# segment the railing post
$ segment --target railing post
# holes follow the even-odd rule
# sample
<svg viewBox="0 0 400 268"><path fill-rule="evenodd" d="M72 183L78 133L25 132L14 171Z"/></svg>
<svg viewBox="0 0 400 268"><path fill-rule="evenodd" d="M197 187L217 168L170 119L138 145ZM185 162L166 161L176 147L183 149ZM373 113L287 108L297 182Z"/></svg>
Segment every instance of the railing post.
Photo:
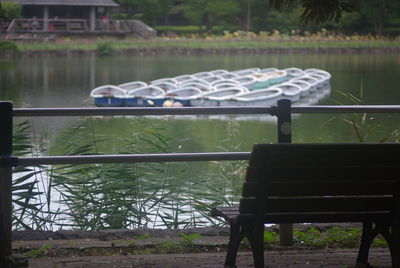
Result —
<svg viewBox="0 0 400 268"><path fill-rule="evenodd" d="M278 131L278 143L291 143L292 141L291 113L291 100L283 99L278 101L277 105ZM279 229L280 245L285 246L289 246L293 244L293 228L292 224L280 224Z"/></svg>
<svg viewBox="0 0 400 268"><path fill-rule="evenodd" d="M284 99L278 101L277 105L278 133L278 143L291 143L292 141L291 120L291 104L290 100Z"/></svg>
<svg viewBox="0 0 400 268"><path fill-rule="evenodd" d="M12 183L12 168L1 164L0 169L0 259L0 267L7 267L8 260L12 253L11 237L12 221L12 195L11 191ZM1 128L0 135L0 159L2 164L6 163L3 159L12 156L12 120L13 107L11 102L0 102L0 124Z"/></svg>

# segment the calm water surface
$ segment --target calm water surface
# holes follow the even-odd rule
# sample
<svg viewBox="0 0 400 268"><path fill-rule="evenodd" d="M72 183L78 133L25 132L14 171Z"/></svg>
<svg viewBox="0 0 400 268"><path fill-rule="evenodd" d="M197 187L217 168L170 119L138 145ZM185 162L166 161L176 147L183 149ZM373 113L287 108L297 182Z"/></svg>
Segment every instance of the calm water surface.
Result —
<svg viewBox="0 0 400 268"><path fill-rule="evenodd" d="M88 95L92 88L105 84L116 84L136 80L150 81L159 78L222 68L232 70L253 67L273 67L282 68L294 66L301 68L320 68L332 73L331 85L332 90L330 95L319 102L319 104L332 104L336 101L351 103L336 91L348 92L362 99L365 104L400 104L400 92L398 84L400 71L400 55L391 54L373 55L327 54L317 55L286 54L288 55L220 55L198 56L154 56L97 58L93 57L75 58L46 58L5 61L0 62L0 100L13 100L15 107L73 107L92 106ZM226 135L226 121L201 117L196 120L185 120L185 118L176 117L152 121L156 124L167 129L172 137L184 141L180 148L184 151L215 151L220 142ZM334 119L335 115L302 115L294 118L294 142L344 142L353 140L351 127L341 120ZM258 142L271 142L276 140L274 120L255 120L251 117L241 121L238 126L240 133L234 143L240 143L239 150L249 150L252 144ZM119 119L114 120L97 120L96 127L98 132L117 136L126 133L127 121L136 119ZM383 127L371 134L370 139L379 139L391 129L399 127L398 115L376 115ZM50 128L61 129L75 119L59 118L42 118L35 121L40 127L51 122Z"/></svg>
<svg viewBox="0 0 400 268"><path fill-rule="evenodd" d="M92 107L88 97L92 88L105 84L116 84L136 80L148 81L160 78L216 69L234 70L252 67L266 68L271 67L282 68L291 67L324 69L332 74L330 95L321 100L317 104L352 103L347 99L342 97L339 91L350 93L361 98L365 104L400 104L399 76L400 72L400 54L362 55L339 54L309 55L289 54L287 55L221 55L199 56L161 56L96 58L92 57L76 58L47 58L0 61L0 100L12 100L16 107ZM91 129L96 133L114 138L100 145L99 150L105 153L114 153L116 148L120 147L122 138L130 137L139 128L155 128L164 129L163 133L174 142L170 149L174 152L241 151L250 151L252 144L262 142L276 142L276 121L271 117L266 116L250 117L173 117L172 116L155 118L120 117L112 118L97 117L90 121ZM353 127L343 119L346 115L317 114L295 116L293 120L293 142L349 142L354 141ZM220 173L220 166L212 168L204 163L190 163L185 166L181 164L173 166L172 179L179 187L174 190L172 200L176 200L175 195L182 195L187 201L185 189L192 189L198 178L203 176L205 187L217 182L210 177L211 172ZM394 129L400 129L400 116L395 114L372 115L362 126L363 133L368 141L377 141L389 136ZM40 137L41 129L46 128L53 144L62 141L62 130L74 124L79 118L33 118L35 134ZM225 190L216 192L220 199L231 196ZM235 183L233 179L231 189L239 189L240 183ZM52 153L58 155L60 151L57 146L53 146ZM347 115L348 119L363 119L355 115ZM219 198L213 197L203 202L212 202ZM207 188L200 188L203 197ZM185 203L184 207L191 211L191 206ZM155 151L150 150L140 149L143 153ZM189 179L196 181L188 184Z"/></svg>

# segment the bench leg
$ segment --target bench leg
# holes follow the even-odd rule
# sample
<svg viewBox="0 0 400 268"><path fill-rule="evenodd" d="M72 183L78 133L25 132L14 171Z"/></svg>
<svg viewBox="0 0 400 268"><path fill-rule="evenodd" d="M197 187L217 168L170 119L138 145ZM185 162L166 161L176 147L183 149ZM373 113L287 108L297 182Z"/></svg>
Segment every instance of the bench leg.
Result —
<svg viewBox="0 0 400 268"><path fill-rule="evenodd" d="M363 228L362 233L361 242L357 259L357 266L368 266L368 257L371 244L376 235L377 235L373 227L373 223L371 222L364 222L363 224Z"/></svg>
<svg viewBox="0 0 400 268"><path fill-rule="evenodd" d="M236 261L237 253L240 243L244 236L240 229L241 225L236 222L230 225L230 235L227 255L225 261L225 267L233 268L236 267Z"/></svg>
<svg viewBox="0 0 400 268"><path fill-rule="evenodd" d="M400 226L394 222L393 226L386 224L383 225L377 224L375 228L376 230L376 234L382 234L386 241L387 241L391 255L392 265L392 267L396 268L400 268L400 242L399 244L400 238Z"/></svg>
<svg viewBox="0 0 400 268"><path fill-rule="evenodd" d="M391 227L390 225L386 224L375 223L375 228L373 227L373 223L363 223L363 231L362 235L360 248L359 253L357 259L357 265L361 267L371 267L368 263L368 257L371 244L374 239L378 234L382 234L388 244L390 250L392 262L392 267L400 268L400 243L397 241L400 241L400 226L395 224Z"/></svg>
<svg viewBox="0 0 400 268"><path fill-rule="evenodd" d="M257 268L264 268L264 244L263 246L264 238L264 224L262 223L256 223L250 227L249 228L246 232L249 241L252 249L254 262L254 267Z"/></svg>
<svg viewBox="0 0 400 268"><path fill-rule="evenodd" d="M392 260L392 267L395 268L400 268L400 226L399 224L395 224L392 226L391 233L391 237L390 241L388 241L389 246Z"/></svg>

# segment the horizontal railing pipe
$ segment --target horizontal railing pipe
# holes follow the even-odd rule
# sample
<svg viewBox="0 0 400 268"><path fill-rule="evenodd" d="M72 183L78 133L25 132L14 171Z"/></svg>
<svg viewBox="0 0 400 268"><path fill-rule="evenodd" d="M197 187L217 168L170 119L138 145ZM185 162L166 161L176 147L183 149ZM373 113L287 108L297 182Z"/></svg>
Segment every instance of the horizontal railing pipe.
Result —
<svg viewBox="0 0 400 268"><path fill-rule="evenodd" d="M88 155L66 156L31 157L18 157L15 165L22 166L46 165L65 164L85 164L108 163L127 163L150 162L172 162L195 161L209 161L232 160L246 160L250 159L250 152L233 152L229 153L221 152L212 152L208 153L180 153L158 154L130 154L122 155L124 154L114 155Z"/></svg>
<svg viewBox="0 0 400 268"><path fill-rule="evenodd" d="M299 114L314 113L400 113L400 105L338 105L334 106L291 106L291 112Z"/></svg>
<svg viewBox="0 0 400 268"><path fill-rule="evenodd" d="M22 117L52 116L103 116L126 115L198 115L205 114L203 115L218 114L270 114L274 111L273 107L195 107L190 107L168 108L159 107L129 108L115 107L117 108L18 108L13 110L13 116Z"/></svg>
<svg viewBox="0 0 400 268"><path fill-rule="evenodd" d="M138 108L136 107L129 108L125 107L101 108L18 108L13 110L13 116L22 117L55 116L104 116L127 115L196 115L229 114L270 114L275 115L276 112L275 107L269 107L255 106L253 107L183 107L175 108L153 107ZM319 113L400 113L400 105L339 105L335 106L291 106L291 112L296 114Z"/></svg>

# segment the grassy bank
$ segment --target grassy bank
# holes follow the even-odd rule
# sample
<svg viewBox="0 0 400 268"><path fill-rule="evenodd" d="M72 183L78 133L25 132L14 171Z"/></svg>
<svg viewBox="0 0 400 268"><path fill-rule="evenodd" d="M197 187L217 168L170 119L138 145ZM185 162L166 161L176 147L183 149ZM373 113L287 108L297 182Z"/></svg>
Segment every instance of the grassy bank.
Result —
<svg viewBox="0 0 400 268"><path fill-rule="evenodd" d="M159 230L159 235L164 237L156 237L148 234L123 238L112 239L113 231L109 232L109 237L98 239L94 236L90 239L68 239L32 241L18 241L18 248L15 248L14 253L21 254L27 258L56 257L81 256L110 256L127 255L150 254L177 254L200 253L223 252L227 250L228 236L205 236L198 233L194 233L186 234L181 232L165 236L164 230ZM361 227L341 227L333 226L323 230L313 225L308 226L302 225L301 230L294 228L293 246L284 249L288 250L296 250L305 249L309 250L326 249L333 249L358 248L360 244ZM284 250L279 244L278 238L279 234L273 231L266 230L264 234L264 247L269 250ZM383 238L379 236L373 241L372 248L387 248L387 245ZM244 239L240 246L240 251L247 251L251 250L248 240ZM115 230L114 234L119 234ZM83 234L79 232L78 236ZM73 235L72 231L69 235Z"/></svg>
<svg viewBox="0 0 400 268"><path fill-rule="evenodd" d="M108 43L114 50L135 49L179 48L190 49L244 49L287 48L395 48L400 47L399 41L385 40L311 40L307 39L291 40L287 40L283 39L279 40L230 40L214 39L210 40L204 39L172 39L159 38L152 40L145 40L131 39L119 41L117 40L109 40L99 39L88 41L59 41L55 43L41 43L17 44L21 52L47 50L96 50L102 43Z"/></svg>
<svg viewBox="0 0 400 268"><path fill-rule="evenodd" d="M131 37L123 39L119 39L108 37L57 37L53 42L46 39L41 42L16 42L17 55L34 56L46 54L56 56L82 54L110 55L115 54L193 54L222 53L226 54L251 53L322 52L347 52L370 52L374 51L383 52L400 52L400 37L390 38L367 35L362 36L358 35L347 36L331 34L327 32L300 35L296 34L290 35L281 34L277 31L272 33L262 32L258 34L247 32L227 32L223 35L204 35L194 34L187 36L166 36L148 40L140 39ZM5 51L0 47L0 54ZM7 44L6 49L11 45Z"/></svg>

